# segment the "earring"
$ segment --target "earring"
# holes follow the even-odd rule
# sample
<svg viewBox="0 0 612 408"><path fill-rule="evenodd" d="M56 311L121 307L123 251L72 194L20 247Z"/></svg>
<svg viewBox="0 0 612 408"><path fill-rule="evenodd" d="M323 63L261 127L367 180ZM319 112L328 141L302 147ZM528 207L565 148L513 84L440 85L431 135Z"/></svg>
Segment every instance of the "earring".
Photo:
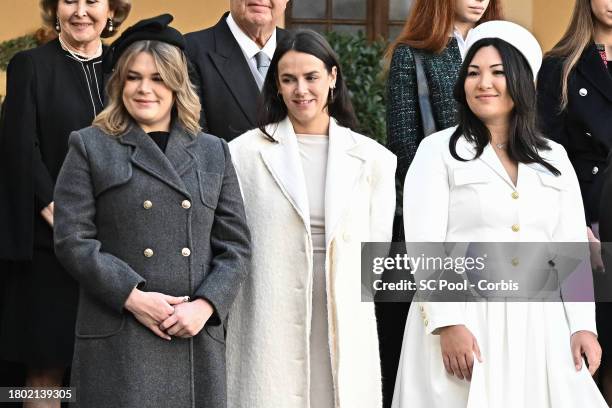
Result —
<svg viewBox="0 0 612 408"><path fill-rule="evenodd" d="M114 24L112 19L110 18L108 18L107 23L107 29L109 32L113 32L114 30Z"/></svg>
<svg viewBox="0 0 612 408"><path fill-rule="evenodd" d="M61 29L59 19L60 18L56 17L55 30L58 32L60 32Z"/></svg>
<svg viewBox="0 0 612 408"><path fill-rule="evenodd" d="M334 99L334 87L330 87L331 97L331 101L335 100Z"/></svg>

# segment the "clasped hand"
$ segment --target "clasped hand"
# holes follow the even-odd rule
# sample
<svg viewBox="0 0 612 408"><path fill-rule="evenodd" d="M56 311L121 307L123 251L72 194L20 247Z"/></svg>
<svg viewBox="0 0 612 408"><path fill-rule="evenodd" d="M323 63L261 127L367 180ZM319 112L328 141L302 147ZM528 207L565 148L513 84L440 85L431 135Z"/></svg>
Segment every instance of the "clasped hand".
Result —
<svg viewBox="0 0 612 408"><path fill-rule="evenodd" d="M135 288L130 294L125 304L125 308L132 313L137 320L155 334L163 339L171 340L171 336L187 338L197 335L202 329L214 311L209 302L200 298L190 302L185 302L185 297L175 297L156 292L145 292Z"/></svg>

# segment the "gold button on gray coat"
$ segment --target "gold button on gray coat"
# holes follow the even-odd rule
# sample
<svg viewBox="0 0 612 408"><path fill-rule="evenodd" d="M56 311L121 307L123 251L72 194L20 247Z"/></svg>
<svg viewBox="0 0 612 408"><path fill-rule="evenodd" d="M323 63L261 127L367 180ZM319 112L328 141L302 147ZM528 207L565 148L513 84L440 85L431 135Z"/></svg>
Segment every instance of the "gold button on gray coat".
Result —
<svg viewBox="0 0 612 408"><path fill-rule="evenodd" d="M152 249L148 248L146 248L143 253L145 257L150 258L154 255L154 251Z"/></svg>
<svg viewBox="0 0 612 408"><path fill-rule="evenodd" d="M151 201L147 200L143 202L143 205L144 209L151 209L153 205Z"/></svg>
<svg viewBox="0 0 612 408"><path fill-rule="evenodd" d="M181 207L185 209L190 209L191 207L191 202L188 200L183 200L181 204Z"/></svg>
<svg viewBox="0 0 612 408"><path fill-rule="evenodd" d="M189 248L183 248L181 252L182 256L187 257L191 255L191 252Z"/></svg>

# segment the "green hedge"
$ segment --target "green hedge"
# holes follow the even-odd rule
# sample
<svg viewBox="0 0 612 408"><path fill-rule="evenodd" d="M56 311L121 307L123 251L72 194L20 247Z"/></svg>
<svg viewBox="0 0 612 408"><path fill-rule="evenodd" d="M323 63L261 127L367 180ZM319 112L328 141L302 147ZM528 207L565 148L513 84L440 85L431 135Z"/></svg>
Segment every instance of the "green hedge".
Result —
<svg viewBox="0 0 612 408"><path fill-rule="evenodd" d="M0 43L0 69L5 71L11 58L18 52L24 50L36 47L38 45L36 40L33 35L26 35Z"/></svg>
<svg viewBox="0 0 612 408"><path fill-rule="evenodd" d="M382 75L383 69L383 55L387 44L381 41L369 43L361 31L356 35L333 32L328 32L326 36L332 47L338 55L341 63L343 72L359 122L359 127L357 131L374 139L383 144L386 142L386 112L385 108L386 88L385 80Z"/></svg>

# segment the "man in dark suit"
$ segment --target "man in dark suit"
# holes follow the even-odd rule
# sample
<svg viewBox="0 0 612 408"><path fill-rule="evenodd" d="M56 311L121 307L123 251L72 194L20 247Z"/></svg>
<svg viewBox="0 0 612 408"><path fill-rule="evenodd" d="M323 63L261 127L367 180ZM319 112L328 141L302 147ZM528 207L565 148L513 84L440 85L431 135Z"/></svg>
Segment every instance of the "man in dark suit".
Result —
<svg viewBox="0 0 612 408"><path fill-rule="evenodd" d="M230 13L225 13L216 25L207 29L186 35L188 56L192 62L202 104L202 109L200 122L203 128L210 133L229 141L250 129L256 127L257 101L277 42L283 38L284 30L275 27L285 10L288 0L230 0Z"/></svg>

